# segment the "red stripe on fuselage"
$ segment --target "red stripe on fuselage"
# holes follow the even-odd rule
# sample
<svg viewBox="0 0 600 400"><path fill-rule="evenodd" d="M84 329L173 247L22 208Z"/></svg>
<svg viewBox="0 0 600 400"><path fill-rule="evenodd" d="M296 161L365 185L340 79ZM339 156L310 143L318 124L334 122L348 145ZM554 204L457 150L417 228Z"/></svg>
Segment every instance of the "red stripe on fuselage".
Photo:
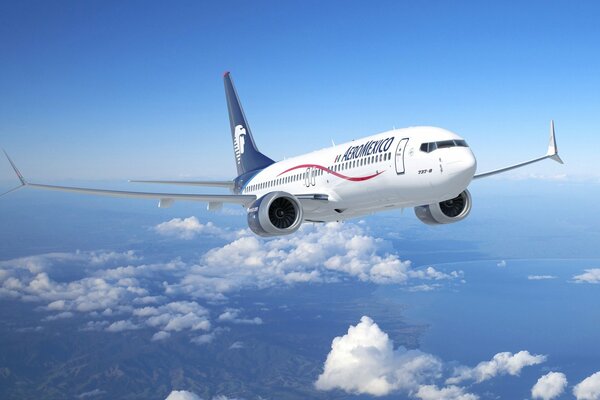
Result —
<svg viewBox="0 0 600 400"><path fill-rule="evenodd" d="M351 177L344 175L340 174L337 172L327 168L320 165L312 164L303 164L288 169L277 175L280 176L290 171L297 169L304 168L308 168L310 167L319 169L330 173L333 175L346 180L353 181L365 181L373 178L383 173L385 171L378 172L372 175L360 177Z"/></svg>

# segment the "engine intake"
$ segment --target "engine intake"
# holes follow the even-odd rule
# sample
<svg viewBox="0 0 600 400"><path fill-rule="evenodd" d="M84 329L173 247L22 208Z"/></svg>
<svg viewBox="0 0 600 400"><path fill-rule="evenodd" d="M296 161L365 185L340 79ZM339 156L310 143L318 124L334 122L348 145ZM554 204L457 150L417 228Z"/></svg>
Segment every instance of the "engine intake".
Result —
<svg viewBox="0 0 600 400"><path fill-rule="evenodd" d="M468 190L465 190L455 198L433 204L415 207L415 214L420 220L426 224L431 225L446 224L460 221L468 216L470 212L472 204L471 196Z"/></svg>
<svg viewBox="0 0 600 400"><path fill-rule="evenodd" d="M293 233L299 228L303 221L303 210L297 198L291 194L279 191L269 193L255 201L248 209L248 213L247 217L248 225L253 232L260 236L266 237L284 235Z"/></svg>

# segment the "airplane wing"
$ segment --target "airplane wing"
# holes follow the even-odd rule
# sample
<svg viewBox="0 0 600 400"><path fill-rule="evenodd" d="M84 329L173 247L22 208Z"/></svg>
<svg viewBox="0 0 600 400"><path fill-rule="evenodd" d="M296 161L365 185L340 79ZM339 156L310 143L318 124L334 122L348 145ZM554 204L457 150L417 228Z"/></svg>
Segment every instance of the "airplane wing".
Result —
<svg viewBox="0 0 600 400"><path fill-rule="evenodd" d="M3 151L21 183L18 187L12 189L2 194L3 195L23 187L28 187L40 189L71 192L95 195L130 198L138 198L155 199L159 200L159 207L169 207L176 200L181 200L205 202L209 203L209 205L214 204L230 203L243 205L247 207L257 198L253 195L211 194L188 194L176 193L142 192L98 189L77 187L50 185L31 183L27 182L7 153Z"/></svg>
<svg viewBox="0 0 600 400"><path fill-rule="evenodd" d="M156 180L129 180L129 182L136 183L164 184L191 186L218 187L232 189L233 189L235 185L233 181L188 181Z"/></svg>
<svg viewBox="0 0 600 400"><path fill-rule="evenodd" d="M541 161L547 159L551 159L563 165L563 162L558 153L555 137L554 125L554 121L552 119L550 127L550 139L547 152L544 156L520 163L506 167L482 173L475 174L473 179L477 179L486 177L494 175L525 166L526 165Z"/></svg>

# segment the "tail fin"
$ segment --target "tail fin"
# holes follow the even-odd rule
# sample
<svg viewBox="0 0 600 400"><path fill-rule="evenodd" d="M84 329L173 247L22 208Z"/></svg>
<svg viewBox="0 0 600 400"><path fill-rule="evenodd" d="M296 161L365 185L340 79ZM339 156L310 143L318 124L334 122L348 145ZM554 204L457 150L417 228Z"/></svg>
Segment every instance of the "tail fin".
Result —
<svg viewBox="0 0 600 400"><path fill-rule="evenodd" d="M260 152L256 146L236 91L228 71L224 75L224 82L232 137L238 176L248 172L264 168L274 163L274 161Z"/></svg>

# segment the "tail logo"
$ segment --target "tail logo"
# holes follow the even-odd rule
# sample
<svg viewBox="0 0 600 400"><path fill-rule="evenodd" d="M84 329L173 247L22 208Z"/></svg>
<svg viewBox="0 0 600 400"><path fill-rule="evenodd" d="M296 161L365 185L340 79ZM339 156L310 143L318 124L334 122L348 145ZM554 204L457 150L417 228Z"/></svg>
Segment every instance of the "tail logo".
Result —
<svg viewBox="0 0 600 400"><path fill-rule="evenodd" d="M236 125L234 131L234 149L237 162L239 165L241 162L241 156L244 152L245 147L245 143L246 129L241 125Z"/></svg>

